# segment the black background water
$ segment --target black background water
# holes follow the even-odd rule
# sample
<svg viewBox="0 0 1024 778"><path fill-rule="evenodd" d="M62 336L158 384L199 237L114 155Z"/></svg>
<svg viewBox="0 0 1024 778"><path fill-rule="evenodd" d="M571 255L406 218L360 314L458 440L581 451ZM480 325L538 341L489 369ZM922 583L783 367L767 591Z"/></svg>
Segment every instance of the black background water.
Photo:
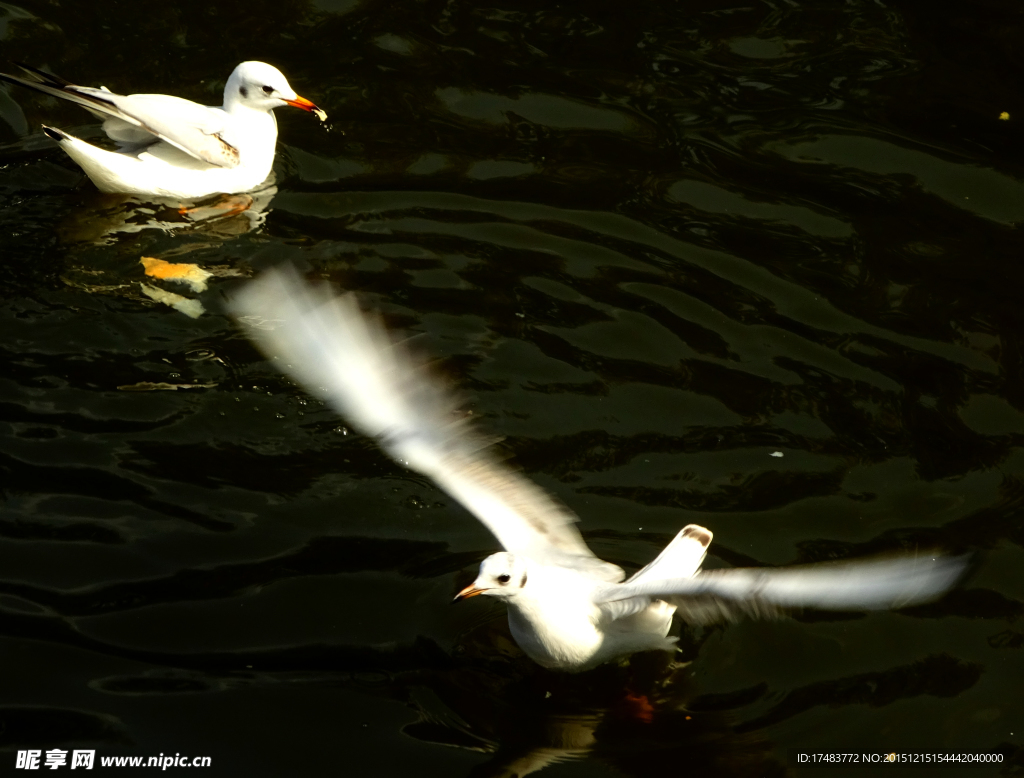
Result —
<svg viewBox="0 0 1024 778"><path fill-rule="evenodd" d="M0 652L0 770L12 772L17 748L96 748L98 755L211 755L214 775L565 775L774 775L790 767L789 751L1001 751L1021 765L1024 448L1021 91L1023 15L1019 2L506 2L190 2L28 3L0 6L2 55L121 92L168 92L219 105L223 80L242 59L270 60L330 115L330 131L299 111L281 110L276 195L259 219L222 219L209 229L137 229L144 217L102 197L38 130L42 122L95 138L99 125L78 108L20 90L0 96L0 425ZM658 656L576 678L541 673L510 645L499 605L446 604L496 542L450 499L398 466L276 373L223 313L222 300L240 280L216 276L203 294L167 282L162 288L198 299L207 312L195 320L144 295L142 255L246 275L284 260L356 291L432 353L517 464L581 515L584 535L600 555L635 569L688 522L716 533L709 565L771 565L938 547L981 550L979 569L963 589L935 604L899 612L682 629L686 668L668 669Z"/></svg>

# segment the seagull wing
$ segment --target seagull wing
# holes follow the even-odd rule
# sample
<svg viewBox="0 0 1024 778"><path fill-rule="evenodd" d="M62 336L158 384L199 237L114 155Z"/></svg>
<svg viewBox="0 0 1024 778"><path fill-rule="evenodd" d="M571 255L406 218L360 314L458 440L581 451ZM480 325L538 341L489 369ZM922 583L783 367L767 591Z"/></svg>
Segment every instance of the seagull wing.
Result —
<svg viewBox="0 0 1024 778"><path fill-rule="evenodd" d="M969 556L954 557L929 554L862 561L775 568L752 568L703 571L692 577L651 579L646 577L639 581L596 586L593 599L597 605L644 596L666 600L677 605L681 616L694 624L734 619L742 615L764 618L781 615L786 609L809 607L830 610L874 610L906 607L937 598L955 584L967 570Z"/></svg>
<svg viewBox="0 0 1024 778"><path fill-rule="evenodd" d="M239 151L221 138L229 117L222 109L204 106L178 97L157 94L117 95L103 88L78 86L45 72L22 65L26 77L0 74L0 80L30 88L40 92L72 101L105 120L104 129L115 140L137 142L140 138L138 130L148 133L155 139L161 139L200 160L219 167L234 168L240 163Z"/></svg>
<svg viewBox="0 0 1024 778"><path fill-rule="evenodd" d="M232 303L233 311L263 351L278 360L279 367L307 389L327 401L357 429L376 440L393 459L426 476L467 508L492 532L506 550L546 564L570 567L599 580L614 582L625 577L621 569L594 556L573 524L578 518L539 487L488 452L489 443L473 433L471 426L458 414L455 399L415 361L401 344L393 342L378 319L361 312L354 295L334 296L326 286L312 286L291 271L272 271L248 285Z"/></svg>
<svg viewBox="0 0 1024 778"><path fill-rule="evenodd" d="M713 538L711 531L699 525L690 524L681 529L672 541L661 551L656 559L630 577L629 584L651 579L682 578L693 576L698 571L705 557L707 549Z"/></svg>
<svg viewBox="0 0 1024 778"><path fill-rule="evenodd" d="M693 575L698 571L713 537L711 531L701 526L692 524L684 527L660 553L657 558L629 578L626 585L634 584L653 579L658 580L669 578L685 578ZM604 619L611 622L627 618L648 608L653 600L650 596L643 595L599 602L599 608ZM675 603L679 612L681 598L657 597ZM687 611L693 607L693 602L682 603L682 611ZM704 621L720 621L725 619L717 618Z"/></svg>

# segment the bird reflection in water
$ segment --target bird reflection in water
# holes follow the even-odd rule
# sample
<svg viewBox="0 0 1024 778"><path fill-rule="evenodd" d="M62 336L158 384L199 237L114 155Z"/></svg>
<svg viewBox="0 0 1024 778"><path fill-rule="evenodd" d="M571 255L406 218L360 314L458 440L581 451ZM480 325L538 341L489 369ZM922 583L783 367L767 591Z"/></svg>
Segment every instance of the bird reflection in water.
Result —
<svg viewBox="0 0 1024 778"><path fill-rule="evenodd" d="M157 261L183 262L182 258L207 249L261 228L278 188L270 185L255 192L217 195L196 201L148 198L144 201L132 195L83 193L82 202L67 211L68 216L58 229L58 236L65 244L77 244L83 247L109 245L125 240L137 239L141 233L149 232L158 238L168 235L188 235L192 240L179 243L170 251L160 249ZM168 305L193 319L205 313L203 303L193 295L205 291L206 285L188 284L186 278L167 277L153 272L146 262L150 257L138 257L144 268L133 262L126 268L121 262L106 268L91 255L66 267L61 277L65 284L89 293L111 295L149 304L155 302ZM203 278L247 275L247 269L230 264L214 265L203 263L195 268Z"/></svg>
<svg viewBox="0 0 1024 778"><path fill-rule="evenodd" d="M392 678L393 683L373 690L404 699L420 714L420 720L404 727L404 734L426 742L478 751L492 756L471 771L470 776L493 778L531 775L562 761L591 759L603 762L630 776L663 775L666 766L685 763L696 772L736 776L779 776L785 771L774 755L774 745L760 734L736 731L737 718L729 711L693 711L689 704L700 695L690 662L681 662L664 652L648 652L574 676L539 668L517 648L502 619L497 619L465 634L456 649L452 668L435 668Z"/></svg>
<svg viewBox="0 0 1024 778"><path fill-rule="evenodd" d="M677 661L664 652L644 652L618 664L606 665L576 676L540 669L517 649L502 619L495 619L462 637L449 668L436 667L392 676L386 684L354 682L365 691L401 699L418 711L420 720L404 727L405 734L423 741L490 754L491 758L471 771L473 778L527 776L562 761L588 759L604 763L629 776L663 776L666 769L686 765L687 773L698 775L746 776L780 776L787 772L784 760L766 730L819 706L886 705L923 695L942 697L956 695L975 685L981 677L982 666L940 654L890 669L820 681L779 693L766 683L724 694L707 694L694 677L694 663ZM695 632L684 631L685 653L696 661L703 644L716 630Z"/></svg>
<svg viewBox="0 0 1024 778"><path fill-rule="evenodd" d="M83 193L83 201L67 211L67 219L58 227L58 234L63 243L94 243L109 244L116 238L155 229L168 233L198 233L215 238L229 239L255 230L263 225L270 204L279 189L269 181L267 186L252 192L237 194L221 194L195 201L188 201L149 197L140 200L139 196L93 192Z"/></svg>

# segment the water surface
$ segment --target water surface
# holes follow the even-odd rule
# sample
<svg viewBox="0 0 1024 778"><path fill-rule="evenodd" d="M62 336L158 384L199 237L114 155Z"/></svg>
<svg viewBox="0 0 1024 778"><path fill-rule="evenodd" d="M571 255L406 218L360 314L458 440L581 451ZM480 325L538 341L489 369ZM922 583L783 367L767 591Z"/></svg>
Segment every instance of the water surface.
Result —
<svg viewBox="0 0 1024 778"><path fill-rule="evenodd" d="M792 768L789 751L1002 751L1020 767L1024 452L1021 225L1024 218L1018 4L1005 1L951 8L918 2L466 3L356 0L114 3L101 15L88 3L0 5L4 58L45 66L71 80L124 92L171 92L213 104L238 61L267 59L331 116L329 131L301 112L281 110L276 185L245 213L188 222L169 204L140 207L98 194L38 128L44 123L96 138L99 125L78 108L18 90L0 95L0 491L0 631L5 668L0 709L0 765L12 770L17 748L95 748L98 755L177 753L212 756L214 775L747 775L780 775ZM646 562L687 522L715 532L709 566L778 565L938 547L982 552L966 587L937 603L890 614L809 614L787 621L682 629L680 667L656 655L573 679L539 671L512 645L497 603L446 604L497 544L458 504L391 461L264 361L224 312L223 300L247 276L283 261L362 294L463 389L469 409L518 466L578 513L594 551L632 570ZM204 293L145 277L141 256L196 263L215 273ZM194 318L160 301L160 290L187 297Z"/></svg>

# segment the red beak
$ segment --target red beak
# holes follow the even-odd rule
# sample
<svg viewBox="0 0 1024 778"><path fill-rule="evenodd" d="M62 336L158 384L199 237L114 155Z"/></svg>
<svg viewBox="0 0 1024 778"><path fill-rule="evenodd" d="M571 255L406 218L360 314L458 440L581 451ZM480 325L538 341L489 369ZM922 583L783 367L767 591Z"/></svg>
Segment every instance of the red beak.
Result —
<svg viewBox="0 0 1024 778"><path fill-rule="evenodd" d="M284 100L287 104L315 114L321 121L325 121L327 116L326 113L312 102L298 95L294 100Z"/></svg>
<svg viewBox="0 0 1024 778"><path fill-rule="evenodd" d="M471 584L459 592L455 597L451 603L454 604L466 599L482 594L486 590L477 588L472 584Z"/></svg>

